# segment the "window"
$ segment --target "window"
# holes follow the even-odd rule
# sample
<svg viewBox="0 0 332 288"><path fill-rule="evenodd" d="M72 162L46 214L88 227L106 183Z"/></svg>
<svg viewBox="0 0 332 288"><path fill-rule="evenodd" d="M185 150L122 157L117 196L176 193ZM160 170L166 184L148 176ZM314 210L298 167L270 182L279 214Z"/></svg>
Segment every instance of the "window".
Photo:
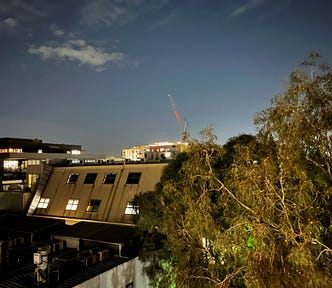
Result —
<svg viewBox="0 0 332 288"><path fill-rule="evenodd" d="M103 184L113 184L115 183L116 173L109 173L107 174L106 174L103 180Z"/></svg>
<svg viewBox="0 0 332 288"><path fill-rule="evenodd" d="M27 181L27 187L30 187L31 188L38 183L40 175L39 177L39 174L28 174Z"/></svg>
<svg viewBox="0 0 332 288"><path fill-rule="evenodd" d="M19 162L16 160L4 160L3 163L3 168L7 170L17 170L19 167Z"/></svg>
<svg viewBox="0 0 332 288"><path fill-rule="evenodd" d="M67 204L65 210L69 210L76 211L78 206L79 200L80 199L69 199Z"/></svg>
<svg viewBox="0 0 332 288"><path fill-rule="evenodd" d="M37 206L37 208L44 208L44 209L48 207L49 202L50 198L41 198Z"/></svg>
<svg viewBox="0 0 332 288"><path fill-rule="evenodd" d="M94 184L95 180L97 176L97 173L87 173L86 178L85 176L84 184Z"/></svg>
<svg viewBox="0 0 332 288"><path fill-rule="evenodd" d="M131 200L130 203L129 201L125 210L125 215L138 215L139 213L139 206L135 205L134 204Z"/></svg>
<svg viewBox="0 0 332 288"><path fill-rule="evenodd" d="M77 182L79 175L79 173L71 173L68 178L67 183L68 184L75 184Z"/></svg>
<svg viewBox="0 0 332 288"><path fill-rule="evenodd" d="M141 172L130 172L128 175L127 179L126 184L138 184L140 180L141 174Z"/></svg>
<svg viewBox="0 0 332 288"><path fill-rule="evenodd" d="M99 208L101 201L101 200L94 199L90 199L90 200L87 207L86 211L89 212L97 212Z"/></svg>
<svg viewBox="0 0 332 288"><path fill-rule="evenodd" d="M40 165L40 160L28 160L28 164L29 166L32 165Z"/></svg>

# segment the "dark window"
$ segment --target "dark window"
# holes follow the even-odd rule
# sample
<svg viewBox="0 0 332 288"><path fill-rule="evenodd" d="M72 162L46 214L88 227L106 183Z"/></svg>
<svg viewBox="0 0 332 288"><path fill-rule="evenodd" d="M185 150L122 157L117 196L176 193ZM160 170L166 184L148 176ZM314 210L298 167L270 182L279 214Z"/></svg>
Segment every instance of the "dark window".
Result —
<svg viewBox="0 0 332 288"><path fill-rule="evenodd" d="M77 182L79 175L79 173L71 173L68 178L67 180L67 184L73 184Z"/></svg>
<svg viewBox="0 0 332 288"><path fill-rule="evenodd" d="M92 199L91 199L88 204L86 211L89 212L97 212L99 208L101 201L102 200Z"/></svg>
<svg viewBox="0 0 332 288"><path fill-rule="evenodd" d="M85 176L84 184L94 184L95 180L97 176L97 173L87 173L86 178Z"/></svg>
<svg viewBox="0 0 332 288"><path fill-rule="evenodd" d="M126 184L138 184L140 180L141 174L141 172L130 172L128 175L127 179Z"/></svg>
<svg viewBox="0 0 332 288"><path fill-rule="evenodd" d="M105 175L103 182L103 184L113 184L115 183L116 173L109 173Z"/></svg>

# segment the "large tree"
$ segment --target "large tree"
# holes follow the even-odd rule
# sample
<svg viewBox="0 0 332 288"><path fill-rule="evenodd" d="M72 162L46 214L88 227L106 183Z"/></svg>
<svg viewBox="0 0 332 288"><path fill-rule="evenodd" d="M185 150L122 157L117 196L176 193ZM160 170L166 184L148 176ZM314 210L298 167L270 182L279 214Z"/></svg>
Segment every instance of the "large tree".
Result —
<svg viewBox="0 0 332 288"><path fill-rule="evenodd" d="M332 74L326 65L319 66L317 54L312 53L306 63L311 69L309 75L298 71L292 72L287 90L273 99L270 107L257 114L254 120L259 130L257 137L244 135L230 139L223 147L215 143L215 137L211 129L202 130L202 140L192 142L188 151L169 165L155 191L137 197L141 212L138 224L144 232L145 240L141 255L142 259L150 264L147 270L155 287L332 287L331 223L332 170Z"/></svg>

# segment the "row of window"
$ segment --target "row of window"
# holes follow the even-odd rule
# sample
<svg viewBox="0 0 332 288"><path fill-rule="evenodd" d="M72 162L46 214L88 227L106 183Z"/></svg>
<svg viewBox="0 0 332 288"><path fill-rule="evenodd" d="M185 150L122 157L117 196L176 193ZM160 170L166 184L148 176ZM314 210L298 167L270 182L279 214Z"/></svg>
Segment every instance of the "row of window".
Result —
<svg viewBox="0 0 332 288"><path fill-rule="evenodd" d="M141 172L130 172L127 177L126 184L139 184L140 179L141 175ZM117 174L115 173L109 173L104 176L102 184L114 184ZM97 177L97 173L87 173L84 180L83 184L94 184ZM73 184L77 183L79 177L79 173L71 173L68 178L67 180L67 184Z"/></svg>
<svg viewBox="0 0 332 288"><path fill-rule="evenodd" d="M90 199L87 206L86 211L87 212L98 212L101 202L101 200L97 199ZM127 203L127 206L125 210L125 215L137 215L139 212L139 207L135 205L131 201ZM70 211L76 211L78 207L79 203L79 199L69 199L66 205L65 210ZM50 198L41 198L37 206L37 208L45 209L47 208L49 204Z"/></svg>

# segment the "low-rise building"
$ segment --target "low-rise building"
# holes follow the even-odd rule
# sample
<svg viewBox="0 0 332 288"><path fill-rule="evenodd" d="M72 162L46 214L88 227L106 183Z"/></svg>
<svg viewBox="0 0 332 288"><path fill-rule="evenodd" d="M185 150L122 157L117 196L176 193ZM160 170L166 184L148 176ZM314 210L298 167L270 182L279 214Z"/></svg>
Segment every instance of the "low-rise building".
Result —
<svg viewBox="0 0 332 288"><path fill-rule="evenodd" d="M185 146L177 146L170 143L159 143L148 145L148 150L138 149L133 155L143 153L143 158L136 157L123 159L107 158L102 155L84 155L79 145L72 145L44 143L38 140L3 138L0 142L0 175L1 179L0 198L0 211L20 212L20 215L10 216L0 214L0 287L132 287L148 287L148 281L143 272L144 263L140 262L137 256L140 243L136 233L133 216L139 214L139 209L133 201L135 195L154 190L165 168L168 164L167 160L175 157Z"/></svg>
<svg viewBox="0 0 332 288"><path fill-rule="evenodd" d="M133 205L132 201L135 195L149 191L153 191L160 178L163 170L167 163L122 163L124 164L93 165L53 167L50 171L46 171L45 179L47 179L45 186L38 188L36 192L29 208L29 215L35 215L51 217L60 217L72 221L90 220L115 223L132 223L132 215L138 212L138 208Z"/></svg>

